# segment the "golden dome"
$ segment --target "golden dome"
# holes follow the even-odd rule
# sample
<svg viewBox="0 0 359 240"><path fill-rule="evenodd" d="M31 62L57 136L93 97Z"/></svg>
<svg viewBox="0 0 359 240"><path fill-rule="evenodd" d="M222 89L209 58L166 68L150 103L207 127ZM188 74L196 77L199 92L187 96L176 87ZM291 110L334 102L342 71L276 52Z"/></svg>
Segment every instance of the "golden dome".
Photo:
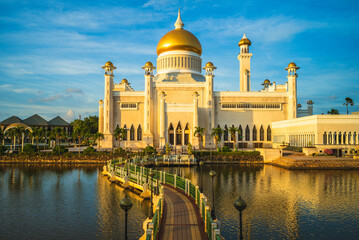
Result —
<svg viewBox="0 0 359 240"><path fill-rule="evenodd" d="M213 67L214 66L212 62L208 62L206 65L206 67Z"/></svg>
<svg viewBox="0 0 359 240"><path fill-rule="evenodd" d="M266 79L264 80L264 84L269 84L270 82L270 80Z"/></svg>
<svg viewBox="0 0 359 240"><path fill-rule="evenodd" d="M121 83L126 83L127 85L128 81L128 80L124 78L125 79L122 79Z"/></svg>
<svg viewBox="0 0 359 240"><path fill-rule="evenodd" d="M164 35L159 42L157 46L157 54L159 55L164 52L168 51L177 50L182 50L191 51L201 55L202 51L202 49L201 45L199 41L193 34L186 30L180 28L171 31Z"/></svg>
<svg viewBox="0 0 359 240"><path fill-rule="evenodd" d="M294 68L298 66L293 62L290 62L292 63L289 63L288 68Z"/></svg>
<svg viewBox="0 0 359 240"><path fill-rule="evenodd" d="M168 51L177 50L182 50L191 51L201 55L202 51L202 47L198 39L192 33L188 31L183 29L184 24L183 23L181 18L180 11L179 10L177 20L175 24L176 29L173 30L164 35L160 40L157 46L157 54L159 55L164 52Z"/></svg>
<svg viewBox="0 0 359 240"><path fill-rule="evenodd" d="M312 100L310 100L306 102L308 103L306 104L310 105L314 104Z"/></svg>
<svg viewBox="0 0 359 240"><path fill-rule="evenodd" d="M145 67L153 67L153 65L149 60L147 63L146 61Z"/></svg>
<svg viewBox="0 0 359 240"><path fill-rule="evenodd" d="M247 45L250 46L251 45L251 41L245 36L245 33L242 38L239 42L238 44L239 46L243 45Z"/></svg>
<svg viewBox="0 0 359 240"><path fill-rule="evenodd" d="M105 66L109 66L113 67L113 63L111 61L107 61L109 62L106 62Z"/></svg>

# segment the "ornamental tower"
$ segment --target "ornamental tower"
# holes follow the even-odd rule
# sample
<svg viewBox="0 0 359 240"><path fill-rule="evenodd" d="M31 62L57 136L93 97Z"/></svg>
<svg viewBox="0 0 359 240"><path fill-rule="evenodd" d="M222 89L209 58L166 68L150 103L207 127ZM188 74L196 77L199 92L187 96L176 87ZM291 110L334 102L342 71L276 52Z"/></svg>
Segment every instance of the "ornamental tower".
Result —
<svg viewBox="0 0 359 240"><path fill-rule="evenodd" d="M288 119L293 119L297 117L297 80L298 74L297 76L296 70L301 69L293 62L291 62L285 70L289 71L288 72L288 77L287 75L288 81Z"/></svg>
<svg viewBox="0 0 359 240"><path fill-rule="evenodd" d="M112 62L109 61L102 67L105 71L105 92L104 96L103 115L103 130L104 136L103 147L106 148L112 148L113 146L113 76L114 78L113 72L116 68L117 67L113 66Z"/></svg>
<svg viewBox="0 0 359 240"><path fill-rule="evenodd" d="M151 122L153 111L153 70L156 69L151 62L148 62L141 68L145 70L145 90L144 111L144 138L143 140L148 144L152 145L153 143L153 134L151 131L152 127L151 126Z"/></svg>
<svg viewBox="0 0 359 240"><path fill-rule="evenodd" d="M251 41L247 38L245 34L244 34L242 38L239 42L238 44L240 48L240 52L238 55L238 59L240 63L240 91L242 92L246 92L250 91L250 60L252 56L252 53L249 53L249 46L251 45Z"/></svg>

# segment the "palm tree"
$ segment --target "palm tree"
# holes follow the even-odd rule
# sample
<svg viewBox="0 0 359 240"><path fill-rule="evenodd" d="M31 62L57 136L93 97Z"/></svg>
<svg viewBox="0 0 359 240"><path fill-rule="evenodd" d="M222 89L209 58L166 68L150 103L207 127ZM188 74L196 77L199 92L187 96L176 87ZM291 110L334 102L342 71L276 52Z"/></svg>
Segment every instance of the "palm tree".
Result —
<svg viewBox="0 0 359 240"><path fill-rule="evenodd" d="M18 127L14 128L15 133L18 138L18 142L20 146L20 141L21 139L22 147L23 150L23 136L25 133L25 128L23 127Z"/></svg>
<svg viewBox="0 0 359 240"><path fill-rule="evenodd" d="M120 147L120 143L127 134L127 129L125 128L120 128L117 124L117 126L114 131L114 134L117 139L119 143L119 147Z"/></svg>
<svg viewBox="0 0 359 240"><path fill-rule="evenodd" d="M221 141L221 137L223 133L223 129L219 127L214 128L212 130L211 137L213 137L215 141L216 148L218 149L218 145Z"/></svg>
<svg viewBox="0 0 359 240"><path fill-rule="evenodd" d="M4 144L5 135L4 132L2 128L0 128L0 143L1 141L3 146Z"/></svg>
<svg viewBox="0 0 359 240"><path fill-rule="evenodd" d="M58 127L55 127L52 131L56 138L57 143L58 141L58 147L60 152L60 141L62 133L62 128Z"/></svg>
<svg viewBox="0 0 359 240"><path fill-rule="evenodd" d="M15 151L16 137L16 133L14 128L12 128L6 131L6 135L10 138L11 141L13 141L13 146Z"/></svg>
<svg viewBox="0 0 359 240"><path fill-rule="evenodd" d="M100 144L101 140L105 139L104 138L104 134L100 132L97 132L94 136L95 140L98 141L98 150L100 153Z"/></svg>
<svg viewBox="0 0 359 240"><path fill-rule="evenodd" d="M331 109L331 111L328 111L327 114L334 115L339 115L340 114L338 110L336 109Z"/></svg>
<svg viewBox="0 0 359 240"><path fill-rule="evenodd" d="M235 149L236 137L236 132L239 132L239 128L238 128L233 125L228 129L228 130L231 136L232 142L233 140L233 149Z"/></svg>
<svg viewBox="0 0 359 240"><path fill-rule="evenodd" d="M31 131L31 135L30 136L36 140L38 152L39 152L39 143L40 139L44 136L44 131L43 129L38 127L34 127L32 133Z"/></svg>
<svg viewBox="0 0 359 240"><path fill-rule="evenodd" d="M203 139L204 131L205 133L205 128L199 127L201 126L197 126L195 127L194 136L195 136L199 138L199 146L201 149L201 143Z"/></svg>
<svg viewBox="0 0 359 240"><path fill-rule="evenodd" d="M345 100L346 102L342 104L345 105L346 105L347 109L347 114L348 116L349 112L348 106L351 105L349 106L354 106L354 101L350 98L349 97L345 98Z"/></svg>
<svg viewBox="0 0 359 240"><path fill-rule="evenodd" d="M79 144L78 151L80 155L80 149L82 136L83 134L81 130L81 128L75 128L73 132L73 137L74 139L77 138L79 142Z"/></svg>

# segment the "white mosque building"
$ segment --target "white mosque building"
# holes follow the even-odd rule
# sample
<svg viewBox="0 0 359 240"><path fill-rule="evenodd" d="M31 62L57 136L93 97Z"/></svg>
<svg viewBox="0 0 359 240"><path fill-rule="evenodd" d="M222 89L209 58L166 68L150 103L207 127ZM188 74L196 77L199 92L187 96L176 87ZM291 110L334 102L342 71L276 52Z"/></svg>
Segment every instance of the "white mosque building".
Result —
<svg viewBox="0 0 359 240"><path fill-rule="evenodd" d="M145 91L136 91L132 89L128 81L124 79L118 84L114 83L114 71L116 67L109 61L102 67L105 71L105 91L104 100L99 102L99 131L103 133L105 137L101 144L105 148L119 147L114 135L114 130L117 126L128 130L127 137L121 141L121 147L134 148L142 148L149 145L161 148L167 143L177 146L183 146L190 143L196 148L214 148L214 141L211 137L211 131L218 126L225 130L220 144L231 146L233 142L227 130L232 126L239 128L236 147L241 148L254 148L271 147L283 142L297 146L314 145L323 145L323 132L316 132L316 127L298 128L298 120L313 117L313 101L307 101L307 109L298 108L297 91L298 66L292 62L286 67L287 79L283 79L283 84L278 84L265 79L262 91L251 91L251 68L250 63L252 55L250 51L251 41L244 35L239 42L239 53L237 57L239 62L239 75L240 89L236 91L215 91L213 87L216 68L212 62L202 64L201 54L202 50L201 44L195 35L185 29L179 11L175 27L161 38L157 46L157 68L149 61L143 66L145 87ZM349 125L347 138L350 130L352 138L359 135L359 116L347 116L351 121L351 125L346 124L345 120L339 126ZM198 137L194 135L195 128L199 126L205 129L203 141L199 141ZM323 129L328 137L329 130ZM291 123L297 126L288 128ZM309 123L316 125L317 121ZM341 129L333 129L337 132Z"/></svg>

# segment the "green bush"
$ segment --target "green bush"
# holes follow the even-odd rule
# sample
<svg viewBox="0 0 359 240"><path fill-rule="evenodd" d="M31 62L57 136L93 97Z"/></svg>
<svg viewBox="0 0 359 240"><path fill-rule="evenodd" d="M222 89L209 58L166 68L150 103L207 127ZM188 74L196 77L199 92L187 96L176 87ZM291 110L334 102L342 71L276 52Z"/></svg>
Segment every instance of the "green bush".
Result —
<svg viewBox="0 0 359 240"><path fill-rule="evenodd" d="M58 146L54 147L52 151L54 154L61 155L69 151L68 150L68 149L65 148L65 146Z"/></svg>
<svg viewBox="0 0 359 240"><path fill-rule="evenodd" d="M122 149L124 148L119 147L120 148L116 148L114 151L114 155L117 156L126 156L126 150Z"/></svg>
<svg viewBox="0 0 359 240"><path fill-rule="evenodd" d="M37 147L31 144L26 144L23 149L23 153L30 155L31 154L35 154L37 151Z"/></svg>
<svg viewBox="0 0 359 240"><path fill-rule="evenodd" d="M147 147L142 150L148 155L153 154L153 153L157 154L156 148L153 147L149 145L147 146L145 146Z"/></svg>
<svg viewBox="0 0 359 240"><path fill-rule="evenodd" d="M83 152L83 154L88 155L90 155L96 152L96 150L91 146L87 147Z"/></svg>
<svg viewBox="0 0 359 240"><path fill-rule="evenodd" d="M7 148L5 146L1 145L0 146L0 156L4 155L7 150Z"/></svg>
<svg viewBox="0 0 359 240"><path fill-rule="evenodd" d="M223 146L220 150L219 148L219 152L231 152L231 149L229 147L225 146Z"/></svg>
<svg viewBox="0 0 359 240"><path fill-rule="evenodd" d="M288 146L282 150L293 151L298 152L302 152L302 147Z"/></svg>
<svg viewBox="0 0 359 240"><path fill-rule="evenodd" d="M218 152L202 151L198 151L194 153L195 158L199 161L207 161L211 158L212 161L219 161L217 162L224 161L231 161L235 162L248 161L255 161L253 162L263 161L262 157L258 151L246 151L226 152Z"/></svg>

